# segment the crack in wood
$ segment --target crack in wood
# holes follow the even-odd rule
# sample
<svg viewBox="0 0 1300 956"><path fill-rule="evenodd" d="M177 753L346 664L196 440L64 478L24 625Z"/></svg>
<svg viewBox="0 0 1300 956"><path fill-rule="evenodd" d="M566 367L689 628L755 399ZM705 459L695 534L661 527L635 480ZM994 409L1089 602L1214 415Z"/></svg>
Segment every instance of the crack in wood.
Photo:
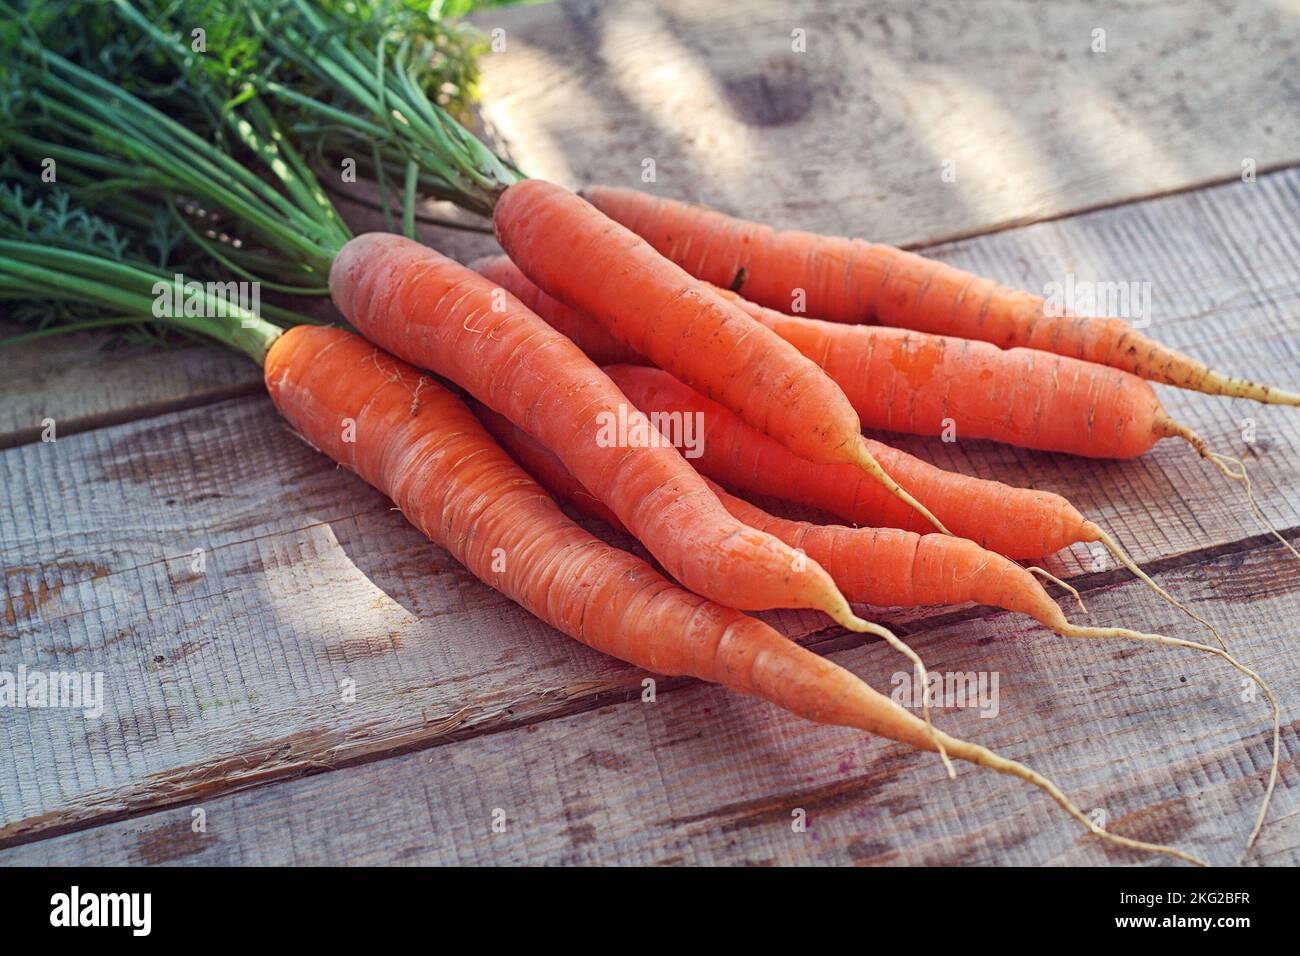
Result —
<svg viewBox="0 0 1300 956"><path fill-rule="evenodd" d="M146 403L138 406L129 406L88 415L56 419L57 434L61 438L118 426L259 394L265 391L259 382L209 389L172 400ZM43 426L39 425L0 433L0 451L41 441Z"/></svg>

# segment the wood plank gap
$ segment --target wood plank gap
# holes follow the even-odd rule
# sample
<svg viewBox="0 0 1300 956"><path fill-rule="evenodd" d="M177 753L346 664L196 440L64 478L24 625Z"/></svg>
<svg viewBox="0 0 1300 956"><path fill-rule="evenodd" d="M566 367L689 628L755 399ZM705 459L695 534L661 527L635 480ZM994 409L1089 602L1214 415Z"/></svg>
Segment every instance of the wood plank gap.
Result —
<svg viewBox="0 0 1300 956"><path fill-rule="evenodd" d="M259 381L207 390L172 400L142 404L74 418L57 420L57 433L59 438L116 426L262 393L265 389ZM0 451L40 441L43 429L40 425L0 433Z"/></svg>

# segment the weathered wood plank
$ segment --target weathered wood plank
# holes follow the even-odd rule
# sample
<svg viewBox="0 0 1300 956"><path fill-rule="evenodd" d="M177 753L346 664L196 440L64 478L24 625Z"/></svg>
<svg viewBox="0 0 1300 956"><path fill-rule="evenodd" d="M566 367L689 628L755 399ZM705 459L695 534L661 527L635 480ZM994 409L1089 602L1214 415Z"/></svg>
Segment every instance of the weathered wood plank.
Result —
<svg viewBox="0 0 1300 956"><path fill-rule="evenodd" d="M428 743L447 734L466 735L547 717L636 690L639 675L557 636L472 579L410 529L381 498L288 436L265 400L250 398L0 452L7 517L0 530L5 579L0 620L0 666L105 671L114 716L94 726L57 712L26 710L7 715L1 726L0 825L9 836L29 834ZM1295 218L1276 215L1296 193L1299 171L1253 183L1124 208L969 241L942 251L952 259L1005 275L1018 265L1045 275L1061 261L1115 275L1111 236L1131 236L1121 266L1169 294L1154 296L1156 333L1203 355L1229 354L1232 370L1287 384L1298 344L1283 321L1295 279ZM1084 462L961 441L912 443L942 464L1059 490L1126 542L1139 560L1174 559L1207 547L1236 547L1256 533L1232 487L1176 443L1165 443L1137 463ZM1240 451L1238 414L1256 418L1252 467L1262 508L1281 528L1300 528L1300 431L1293 411L1163 391L1172 409L1226 451ZM796 638L823 627L815 616L791 614L779 621ZM1070 575L1095 567L1080 550L1056 559L1051 567ZM360 688L357 704L341 704L339 681L348 677ZM193 549L204 548L205 571L192 571ZM924 614L883 616L890 623L926 620ZM1243 260L1219 249L1250 249L1248 269ZM1214 618L1228 610L1210 602L1200 607Z"/></svg>
<svg viewBox="0 0 1300 956"><path fill-rule="evenodd" d="M1130 864L1165 861L1102 847L1040 794L1014 780L963 765L950 783L934 757L848 731L802 722L758 701L694 683L644 702L621 704L408 755L257 789L0 851L0 864L125 864L638 863ZM998 674L997 714L985 720L976 708L950 709L937 718L949 732L967 736L1050 775L1089 812L1101 811L1114 832L1171 843L1223 865L1237 861L1262 794L1271 740L1264 700L1246 701L1234 672L1204 655L1129 643L1067 641L1019 626L1007 614L916 634L912 640L934 670ZM1263 550L1199 563L1161 577L1162 584L1213 602L1231 632L1232 650L1261 670L1286 699L1282 774L1269 819L1252 863L1300 864L1300 739L1292 690L1300 676L1291 624L1300 584L1295 561ZM1126 618L1136 626L1186 633L1176 614L1150 602L1133 582L1093 594L1096 619ZM893 687L899 659L880 643L835 652L832 657L882 688ZM793 812L806 811L807 832L792 831ZM504 832L491 830L496 810L504 812ZM194 832L195 811L201 810L205 832Z"/></svg>
<svg viewBox="0 0 1300 956"><path fill-rule="evenodd" d="M109 338L97 332L50 338L0 351L3 373L0 377L0 449L40 439L47 419L52 419L57 436L257 392L262 377L254 364L225 350L194 345L162 350L145 346L109 347ZM0 324L0 338L21 333L22 327Z"/></svg>
<svg viewBox="0 0 1300 956"><path fill-rule="evenodd" d="M1097 5L1089 2L955 4L896 0L864 6L854 2L620 0L479 12L474 19L485 30L502 29L505 49L484 59L483 114L525 170L567 184L642 185L643 163L654 160L657 189L665 195L709 203L730 212L793 227L865 236L898 244L931 243L1005 224L1027 222L1240 175L1247 159L1261 168L1300 161L1300 128L1289 78L1300 71L1300 41L1291 8L1196 2ZM806 52L793 52L795 30L803 31Z"/></svg>

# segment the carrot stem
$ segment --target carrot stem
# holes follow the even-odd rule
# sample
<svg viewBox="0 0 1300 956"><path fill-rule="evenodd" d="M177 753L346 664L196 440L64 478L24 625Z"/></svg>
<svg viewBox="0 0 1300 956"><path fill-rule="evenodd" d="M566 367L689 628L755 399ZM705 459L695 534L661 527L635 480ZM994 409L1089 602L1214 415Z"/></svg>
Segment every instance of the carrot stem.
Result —
<svg viewBox="0 0 1300 956"><path fill-rule="evenodd" d="M417 239L415 224L415 208L417 197L419 166L414 160L409 160L407 164L403 195L403 234L410 239Z"/></svg>
<svg viewBox="0 0 1300 956"><path fill-rule="evenodd" d="M248 310L220 300L203 291L204 315L189 315L185 308L174 309L172 315L158 316L154 314L154 286L158 283L171 284L172 278L103 258L65 250L0 239L0 287L23 288L39 299L42 288L73 290L77 299L141 316L140 321L165 321L182 329L214 339L248 356L261 366L271 345L283 330ZM19 257L24 254L40 257L49 267Z"/></svg>

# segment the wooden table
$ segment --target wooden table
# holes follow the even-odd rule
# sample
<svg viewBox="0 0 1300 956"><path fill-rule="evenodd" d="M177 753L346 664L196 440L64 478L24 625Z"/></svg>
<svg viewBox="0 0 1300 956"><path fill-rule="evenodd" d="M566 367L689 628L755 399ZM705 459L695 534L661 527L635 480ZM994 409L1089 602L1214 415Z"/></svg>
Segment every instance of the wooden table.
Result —
<svg viewBox="0 0 1300 956"><path fill-rule="evenodd" d="M62 710L0 710L0 863L1164 863L1102 846L1026 785L963 765L949 782L935 758L859 734L803 723L766 705L686 680L658 680L654 702L642 700L644 675L545 628L424 541L383 498L293 438L270 407L251 364L214 349L110 349L86 335L4 353L0 386L1 569L0 670L103 671L107 705L98 721ZM638 185L776 223L892 241L1034 291L1067 276L1151 284L1152 335L1226 370L1295 389L1300 385L1300 137L1293 77L1300 75L1299 13L1276 6L1052 4L628 2L490 10L477 19L507 42L485 61L484 120L525 169L563 182ZM1268 711L1220 661L1167 648L1059 639L1013 615L970 607L881 612L937 670L997 672L999 715L949 709L941 724L1042 770L1117 833L1172 843L1222 864L1237 860L1261 795L1269 757ZM1060 492L1117 535L1160 582L1222 628L1233 651L1268 677L1284 702L1281 781L1252 863L1300 863L1300 791L1296 699L1300 565L1250 519L1239 491L1174 441L1133 462L1092 462L965 441L902 440L906 448L949 468ZM1161 389L1166 407L1223 451L1247 459L1262 513L1291 540L1300 535L1300 412ZM1100 555L1078 547L1047 562L1082 591L1093 621L1201 638L1194 625ZM769 615L786 632L886 689L902 667L887 647L854 639L811 613ZM487 238L431 232L429 238L462 256L492 248ZM57 441L42 442L43 419L54 419Z"/></svg>

